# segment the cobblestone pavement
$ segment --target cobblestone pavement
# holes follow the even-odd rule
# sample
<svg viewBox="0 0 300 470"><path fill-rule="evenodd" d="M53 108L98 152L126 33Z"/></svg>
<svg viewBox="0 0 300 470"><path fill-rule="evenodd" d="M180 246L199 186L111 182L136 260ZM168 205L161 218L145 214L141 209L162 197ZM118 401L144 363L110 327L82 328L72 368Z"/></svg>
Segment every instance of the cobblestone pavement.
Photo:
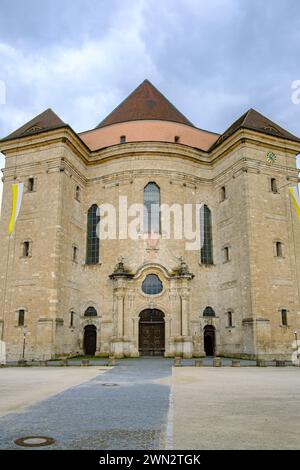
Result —
<svg viewBox="0 0 300 470"><path fill-rule="evenodd" d="M140 358L120 361L118 366L104 374L96 377L90 381L74 387L29 408L18 414L10 414L0 419L0 449L25 449L14 444L15 439L27 436L47 436L55 439L55 443L49 447L39 449L154 449L165 447L167 417L169 406L170 387L167 380L163 383L156 382L171 376L172 360Z"/></svg>

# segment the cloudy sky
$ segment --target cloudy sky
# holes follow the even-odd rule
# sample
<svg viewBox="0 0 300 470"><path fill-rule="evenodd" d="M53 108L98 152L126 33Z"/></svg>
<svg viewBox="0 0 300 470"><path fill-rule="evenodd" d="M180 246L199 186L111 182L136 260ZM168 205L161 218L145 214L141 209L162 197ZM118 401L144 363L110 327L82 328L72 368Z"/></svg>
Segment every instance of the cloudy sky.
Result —
<svg viewBox="0 0 300 470"><path fill-rule="evenodd" d="M299 0L77 0L0 0L0 80L6 85L6 104L0 104L0 137L4 136L47 108L51 108L78 132L93 127L101 120L145 78L149 79L197 126L220 133L247 109L252 106L292 132L300 136L300 106L292 103L292 82L300 79L300 19Z"/></svg>

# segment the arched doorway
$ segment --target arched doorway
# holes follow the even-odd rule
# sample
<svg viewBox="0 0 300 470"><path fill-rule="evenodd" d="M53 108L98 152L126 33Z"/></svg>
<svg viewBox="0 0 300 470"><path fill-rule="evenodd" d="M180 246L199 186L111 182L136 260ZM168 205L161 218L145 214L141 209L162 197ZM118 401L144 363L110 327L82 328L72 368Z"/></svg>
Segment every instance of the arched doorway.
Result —
<svg viewBox="0 0 300 470"><path fill-rule="evenodd" d="M139 327L139 352L141 356L163 356L165 351L165 325L164 314L160 310L154 309L147 309L140 312Z"/></svg>
<svg viewBox="0 0 300 470"><path fill-rule="evenodd" d="M214 356L215 352L215 330L214 326L210 325L206 325L204 329L204 348L206 356Z"/></svg>
<svg viewBox="0 0 300 470"><path fill-rule="evenodd" d="M90 356L94 356L96 351L96 347L97 333L96 327L93 325L87 325L84 329L84 354Z"/></svg>

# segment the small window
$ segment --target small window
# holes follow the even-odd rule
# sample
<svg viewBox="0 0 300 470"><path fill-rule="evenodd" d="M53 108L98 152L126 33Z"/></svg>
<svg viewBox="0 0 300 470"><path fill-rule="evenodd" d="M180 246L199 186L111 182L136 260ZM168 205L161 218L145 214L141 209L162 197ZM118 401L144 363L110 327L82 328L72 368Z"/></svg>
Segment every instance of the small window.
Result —
<svg viewBox="0 0 300 470"><path fill-rule="evenodd" d="M274 194L278 193L277 180L275 178L271 178L271 190L273 194L274 192Z"/></svg>
<svg viewBox="0 0 300 470"><path fill-rule="evenodd" d="M25 311L24 309L20 309L18 312L18 326L24 326L25 322Z"/></svg>
<svg viewBox="0 0 300 470"><path fill-rule="evenodd" d="M31 178L28 178L28 192L33 192L35 189L35 179L33 177L29 177Z"/></svg>
<svg viewBox="0 0 300 470"><path fill-rule="evenodd" d="M80 187L78 186L76 186L75 193L75 199L78 201L80 201Z"/></svg>
<svg viewBox="0 0 300 470"><path fill-rule="evenodd" d="M220 202L221 202L225 201L226 197L226 189L224 185L222 188L221 186L220 193Z"/></svg>
<svg viewBox="0 0 300 470"><path fill-rule="evenodd" d="M150 274L148 275L147 275L142 284L142 291L146 294L151 295L155 295L161 293L163 289L163 285L161 281L157 275L155 274Z"/></svg>
<svg viewBox="0 0 300 470"><path fill-rule="evenodd" d="M95 308L91 306L87 308L84 314L84 316L91 317L97 316L97 312Z"/></svg>
<svg viewBox="0 0 300 470"><path fill-rule="evenodd" d="M226 263L230 261L230 251L229 246L227 246L223 248L223 263Z"/></svg>
<svg viewBox="0 0 300 470"><path fill-rule="evenodd" d="M78 247L74 245L73 248L73 262L77 263L78 259Z"/></svg>
<svg viewBox="0 0 300 470"><path fill-rule="evenodd" d="M282 309L281 312L281 320L282 326L288 326L287 311L286 309Z"/></svg>
<svg viewBox="0 0 300 470"><path fill-rule="evenodd" d="M177 143L181 142L180 141L180 137L179 136L175 136L174 138L174 142Z"/></svg>
<svg viewBox="0 0 300 470"><path fill-rule="evenodd" d="M232 311L228 311L227 314L227 325L228 327L232 327L233 325L233 318Z"/></svg>
<svg viewBox="0 0 300 470"><path fill-rule="evenodd" d="M126 143L126 137L127 136L123 135L121 136L120 137L120 144L122 144Z"/></svg>
<svg viewBox="0 0 300 470"><path fill-rule="evenodd" d="M204 310L203 312L203 316L206 317L215 317L215 312L211 306L207 306Z"/></svg>
<svg viewBox="0 0 300 470"><path fill-rule="evenodd" d="M70 327L74 327L74 319L75 313L76 312L72 311L70 313Z"/></svg>
<svg viewBox="0 0 300 470"><path fill-rule="evenodd" d="M26 258L30 256L30 243L29 241L25 241L23 242L22 253L23 257Z"/></svg>
<svg viewBox="0 0 300 470"><path fill-rule="evenodd" d="M276 241L276 257L283 257L283 243L278 241L277 243Z"/></svg>

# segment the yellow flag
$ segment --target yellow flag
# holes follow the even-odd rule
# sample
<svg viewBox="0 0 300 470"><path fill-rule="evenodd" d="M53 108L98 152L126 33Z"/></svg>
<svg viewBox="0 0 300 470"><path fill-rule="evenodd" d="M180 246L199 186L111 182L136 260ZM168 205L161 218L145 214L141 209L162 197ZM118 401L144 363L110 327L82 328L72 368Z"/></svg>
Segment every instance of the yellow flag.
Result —
<svg viewBox="0 0 300 470"><path fill-rule="evenodd" d="M13 232L15 225L17 219L20 211L22 199L23 191L23 183L16 183L12 185L12 212L10 221L9 226L9 234L10 236Z"/></svg>
<svg viewBox="0 0 300 470"><path fill-rule="evenodd" d="M296 187L291 187L289 188L291 196L293 200L295 207L299 219L300 221L300 199L297 185Z"/></svg>

